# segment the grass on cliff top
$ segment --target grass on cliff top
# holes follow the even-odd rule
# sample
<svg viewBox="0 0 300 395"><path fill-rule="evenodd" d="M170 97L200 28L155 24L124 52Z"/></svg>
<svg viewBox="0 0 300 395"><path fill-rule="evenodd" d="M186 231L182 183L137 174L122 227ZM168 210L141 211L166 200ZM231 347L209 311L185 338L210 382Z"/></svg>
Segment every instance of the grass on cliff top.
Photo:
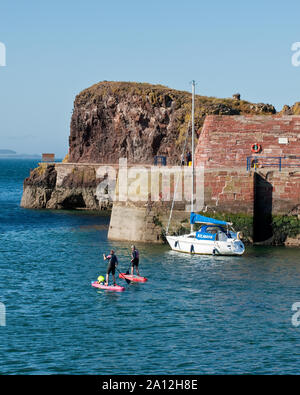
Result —
<svg viewBox="0 0 300 395"><path fill-rule="evenodd" d="M163 85L155 85L147 83L129 82L113 82L103 81L92 86L82 91L75 99L75 106L97 105L110 98L114 107L122 98L129 97L135 101L142 107L149 105L153 107L169 107L172 105L177 112L176 119L178 134L176 141L177 146L182 144L185 138L187 129L191 118L191 92L175 90ZM238 101L232 98L220 98L195 95L195 131L199 135L204 122L205 116L210 114L219 115L234 115L253 114L268 115L272 114L276 111L274 107L254 104L243 100Z"/></svg>
<svg viewBox="0 0 300 395"><path fill-rule="evenodd" d="M155 85L147 83L103 81L93 85L77 95L76 100L77 104L83 104L90 101L96 103L103 100L104 97L111 96L120 96L129 95L134 96L136 95L141 97L143 101L149 101L152 105L167 106L170 104L170 99L176 103L176 108L188 106L188 110L191 111L191 93L186 91L180 91L161 85ZM218 106L226 106L232 113L239 114L270 114L274 112L271 108L268 110L258 110L255 104L242 100L239 101L232 98L219 98L196 95L195 100L195 107L196 113L203 115L207 114L210 106L211 108L211 113L218 114Z"/></svg>
<svg viewBox="0 0 300 395"><path fill-rule="evenodd" d="M63 160L62 159L62 163L68 163L69 159L69 154L66 154Z"/></svg>
<svg viewBox="0 0 300 395"><path fill-rule="evenodd" d="M44 174L45 174L45 173L47 169L48 164L46 163L40 163L39 162L38 167L36 167L33 171L37 173L40 176Z"/></svg>
<svg viewBox="0 0 300 395"><path fill-rule="evenodd" d="M296 115L300 115L300 102L296 102L292 108L293 114Z"/></svg>

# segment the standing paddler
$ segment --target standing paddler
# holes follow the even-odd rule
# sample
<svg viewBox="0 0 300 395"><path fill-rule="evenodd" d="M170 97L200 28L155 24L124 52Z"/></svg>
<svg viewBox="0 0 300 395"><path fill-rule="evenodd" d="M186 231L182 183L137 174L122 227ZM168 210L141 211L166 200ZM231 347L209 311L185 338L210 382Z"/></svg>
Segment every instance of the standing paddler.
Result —
<svg viewBox="0 0 300 395"><path fill-rule="evenodd" d="M108 287L109 281L109 274L112 273L113 281L114 285L116 285L115 272L116 266L118 265L118 261L117 257L114 252L114 250L111 250L110 255L107 255L107 257L104 253L103 256L104 260L109 260L109 262L107 267L106 280L106 284Z"/></svg>
<svg viewBox="0 0 300 395"><path fill-rule="evenodd" d="M134 267L138 276L139 276L139 267L138 269L139 261L139 252L133 244L131 247L131 275L135 274L134 273Z"/></svg>

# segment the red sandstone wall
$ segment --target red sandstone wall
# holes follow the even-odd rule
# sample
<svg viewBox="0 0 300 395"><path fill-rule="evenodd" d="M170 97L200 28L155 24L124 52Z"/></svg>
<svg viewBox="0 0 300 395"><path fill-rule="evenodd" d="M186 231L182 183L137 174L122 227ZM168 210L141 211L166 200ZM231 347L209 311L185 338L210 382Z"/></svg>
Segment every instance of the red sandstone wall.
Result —
<svg viewBox="0 0 300 395"><path fill-rule="evenodd" d="M257 172L258 176L264 181L263 187L259 186L259 193L255 193L256 182L253 171L251 172L230 170L208 170L205 174L205 205L210 209L221 212L238 213L246 213L252 215L254 211L254 198L259 199L259 203L262 208L265 204L266 211L271 209L273 215L280 214L300 214L300 172L286 171L279 172L278 170L274 171L261 170ZM271 207L267 207L270 203Z"/></svg>
<svg viewBox="0 0 300 395"><path fill-rule="evenodd" d="M206 117L196 150L195 157L196 164L200 163L204 163L206 168L233 167L237 167L246 168L246 157L254 155L251 151L251 145L258 142L262 147L262 151L256 156L282 156L295 155L300 156L300 116L222 116L210 115ZM288 138L288 144L278 144L279 137L284 137ZM286 163L296 162L294 160L286 159ZM297 161L300 166L300 160Z"/></svg>
<svg viewBox="0 0 300 395"><path fill-rule="evenodd" d="M246 213L252 215L253 213L254 192L253 181L253 175L249 172L240 172L232 170L217 170L206 172L204 181L205 193L204 197L205 205L209 208L221 212Z"/></svg>
<svg viewBox="0 0 300 395"><path fill-rule="evenodd" d="M300 214L300 168L298 172L284 172L274 171L266 173L266 178L268 182L272 185L273 189L272 193L273 201L273 214L286 214L291 212L291 211L295 214Z"/></svg>

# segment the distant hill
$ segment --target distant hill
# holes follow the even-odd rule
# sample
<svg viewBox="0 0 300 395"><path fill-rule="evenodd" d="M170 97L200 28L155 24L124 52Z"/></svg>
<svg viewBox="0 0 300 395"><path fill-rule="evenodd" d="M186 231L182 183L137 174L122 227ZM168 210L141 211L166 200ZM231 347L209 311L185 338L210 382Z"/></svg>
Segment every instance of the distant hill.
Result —
<svg viewBox="0 0 300 395"><path fill-rule="evenodd" d="M15 151L7 149L0 149L0 155L15 155L16 153Z"/></svg>
<svg viewBox="0 0 300 395"><path fill-rule="evenodd" d="M6 149L0 149L0 158L6 158L25 159L41 159L41 155L33 154L19 154L12 150Z"/></svg>

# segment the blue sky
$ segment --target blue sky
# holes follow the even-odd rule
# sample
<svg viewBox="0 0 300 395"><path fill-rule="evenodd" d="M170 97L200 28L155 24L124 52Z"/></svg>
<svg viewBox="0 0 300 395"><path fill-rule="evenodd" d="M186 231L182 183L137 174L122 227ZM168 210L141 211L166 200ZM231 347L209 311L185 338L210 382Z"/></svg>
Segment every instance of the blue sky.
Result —
<svg viewBox="0 0 300 395"><path fill-rule="evenodd" d="M7 67L0 67L0 148L14 149L20 153L54 152L61 157L67 154L70 117L75 96L83 89L102 80L149 82L163 84L175 89L190 90L189 82L194 78L197 83L197 93L209 96L228 97L239 91L245 100L274 104L278 111L284 105L300 101L299 83L300 79L300 67L293 67L291 63L291 45L300 40L300 1L254 0L247 2L238 1L164 0L141 1L133 0L97 1L93 0L77 1L12 1L2 0L0 4L0 41L6 45L7 57Z"/></svg>

